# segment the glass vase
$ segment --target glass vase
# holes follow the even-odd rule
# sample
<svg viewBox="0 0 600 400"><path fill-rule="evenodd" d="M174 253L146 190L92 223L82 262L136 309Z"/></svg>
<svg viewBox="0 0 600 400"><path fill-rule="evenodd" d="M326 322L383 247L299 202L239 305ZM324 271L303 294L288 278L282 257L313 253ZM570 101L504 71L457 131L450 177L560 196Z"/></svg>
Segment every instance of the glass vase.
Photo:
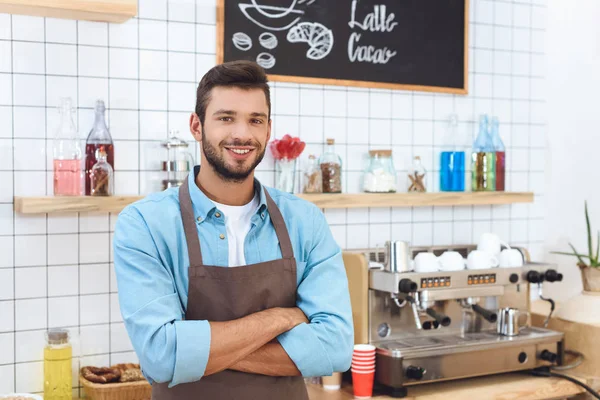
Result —
<svg viewBox="0 0 600 400"><path fill-rule="evenodd" d="M276 160L276 175L275 186L278 190L289 193L294 193L295 173L295 168L296 160L280 159L282 160Z"/></svg>

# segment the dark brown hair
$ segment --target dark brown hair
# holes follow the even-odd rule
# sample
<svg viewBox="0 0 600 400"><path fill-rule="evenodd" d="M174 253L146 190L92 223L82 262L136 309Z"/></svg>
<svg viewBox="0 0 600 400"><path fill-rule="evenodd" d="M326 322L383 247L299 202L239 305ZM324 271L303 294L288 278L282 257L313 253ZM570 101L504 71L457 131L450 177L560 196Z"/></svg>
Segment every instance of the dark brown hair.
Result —
<svg viewBox="0 0 600 400"><path fill-rule="evenodd" d="M261 89L264 91L269 112L268 113L270 119L271 106L270 95L270 90L266 74L263 68L256 63L251 61L239 60L224 63L211 68L202 78L197 89L197 97L195 111L199 118L202 125L204 124L206 113L206 109L210 99L212 89L219 86L226 87L235 87L245 89Z"/></svg>

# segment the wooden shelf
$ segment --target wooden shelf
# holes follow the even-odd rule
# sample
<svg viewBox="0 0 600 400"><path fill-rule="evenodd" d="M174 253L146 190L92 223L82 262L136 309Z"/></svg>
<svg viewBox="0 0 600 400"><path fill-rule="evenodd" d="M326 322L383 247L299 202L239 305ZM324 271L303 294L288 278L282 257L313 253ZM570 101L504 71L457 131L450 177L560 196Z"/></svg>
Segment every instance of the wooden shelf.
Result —
<svg viewBox="0 0 600 400"><path fill-rule="evenodd" d="M122 23L137 15L137 0L0 0L0 13L16 14L47 17L105 22Z"/></svg>
<svg viewBox="0 0 600 400"><path fill-rule="evenodd" d="M15 211L25 214L59 213L80 212L119 212L128 205L143 198L139 196L112 196L106 197L84 196L79 197L71 196L55 197L14 197L14 207Z"/></svg>
<svg viewBox="0 0 600 400"><path fill-rule="evenodd" d="M401 207L491 205L533 202L533 193L521 192L445 192L441 193L407 193L385 194L297 194L302 198L315 204L320 208L357 208L380 207ZM14 197L14 207L17 212L25 214L84 212L119 212L127 205L143 198L139 196L83 197Z"/></svg>
<svg viewBox="0 0 600 400"><path fill-rule="evenodd" d="M298 196L312 202L321 208L356 208L379 207L409 207L432 206L452 206L505 204L533 202L533 193L523 192L438 192L434 193L393 193L379 194L371 193L349 194L304 194Z"/></svg>

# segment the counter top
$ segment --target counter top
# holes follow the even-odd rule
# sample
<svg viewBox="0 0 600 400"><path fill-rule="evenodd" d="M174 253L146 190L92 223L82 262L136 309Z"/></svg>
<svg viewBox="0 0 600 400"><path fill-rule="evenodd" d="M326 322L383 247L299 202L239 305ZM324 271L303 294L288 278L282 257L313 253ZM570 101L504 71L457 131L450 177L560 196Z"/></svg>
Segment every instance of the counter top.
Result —
<svg viewBox="0 0 600 400"><path fill-rule="evenodd" d="M545 400L571 398L584 393L584 389L579 386L564 379L535 377L517 373L504 374L445 382L434 383L409 387L407 400L463 400L467 399L480 400ZM319 385L308 384L309 400L349 400L354 398L351 386L344 386L340 391L326 391ZM374 395L372 399L393 399L385 395ZM579 378L582 382L589 383L588 379ZM575 397L580 400L587 397Z"/></svg>

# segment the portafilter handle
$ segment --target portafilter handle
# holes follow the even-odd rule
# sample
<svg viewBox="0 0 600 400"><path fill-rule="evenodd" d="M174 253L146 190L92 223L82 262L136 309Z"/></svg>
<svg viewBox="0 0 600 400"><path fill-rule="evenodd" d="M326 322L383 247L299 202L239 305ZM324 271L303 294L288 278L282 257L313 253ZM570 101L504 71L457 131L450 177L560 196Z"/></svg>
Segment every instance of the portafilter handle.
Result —
<svg viewBox="0 0 600 400"><path fill-rule="evenodd" d="M437 321L441 326L445 327L451 325L451 318L441 313L436 312L433 308L427 308L426 312L429 315Z"/></svg>
<svg viewBox="0 0 600 400"><path fill-rule="evenodd" d="M486 309L476 304L473 304L472 307L473 310L480 315L489 322L494 323L496 323L498 317L497 313Z"/></svg>

